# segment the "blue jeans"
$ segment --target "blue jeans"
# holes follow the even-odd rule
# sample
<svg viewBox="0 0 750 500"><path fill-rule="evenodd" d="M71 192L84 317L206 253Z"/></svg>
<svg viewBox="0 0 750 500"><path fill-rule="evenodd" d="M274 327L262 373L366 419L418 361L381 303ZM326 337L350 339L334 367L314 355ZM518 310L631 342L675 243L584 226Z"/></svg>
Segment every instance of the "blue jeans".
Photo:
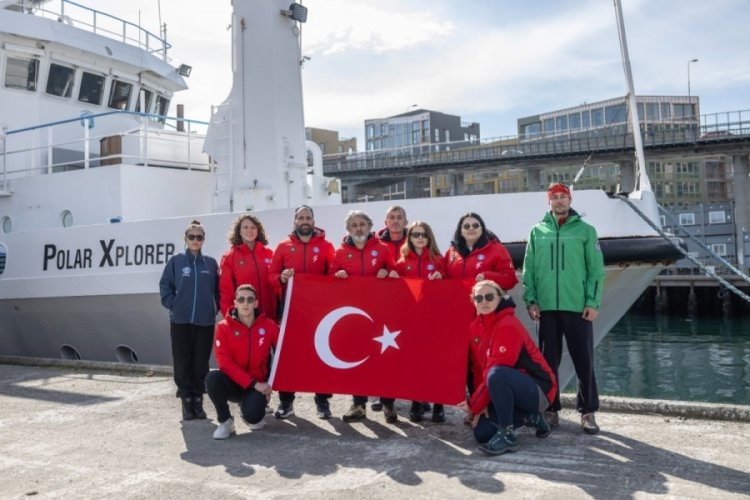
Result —
<svg viewBox="0 0 750 500"><path fill-rule="evenodd" d="M498 430L509 426L518 427L522 426L524 418L529 415L539 413L544 410L548 403L538 386L530 376L514 368L506 366L495 366L488 372L487 385L491 400L489 407L489 417L482 415L473 431L476 440L480 443L486 443Z"/></svg>

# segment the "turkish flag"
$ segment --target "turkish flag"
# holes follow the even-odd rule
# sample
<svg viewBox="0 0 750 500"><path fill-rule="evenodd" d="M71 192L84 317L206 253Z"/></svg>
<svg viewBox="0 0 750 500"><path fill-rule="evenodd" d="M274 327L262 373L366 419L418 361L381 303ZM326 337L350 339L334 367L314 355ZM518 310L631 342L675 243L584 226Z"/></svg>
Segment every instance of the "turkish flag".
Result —
<svg viewBox="0 0 750 500"><path fill-rule="evenodd" d="M273 390L326 393L371 395L418 401L452 404L465 400L468 349L467 330L473 316L474 309L469 299L470 285L458 280L382 279L371 277L350 277L345 279L297 273L288 284L285 311L270 380Z"/></svg>

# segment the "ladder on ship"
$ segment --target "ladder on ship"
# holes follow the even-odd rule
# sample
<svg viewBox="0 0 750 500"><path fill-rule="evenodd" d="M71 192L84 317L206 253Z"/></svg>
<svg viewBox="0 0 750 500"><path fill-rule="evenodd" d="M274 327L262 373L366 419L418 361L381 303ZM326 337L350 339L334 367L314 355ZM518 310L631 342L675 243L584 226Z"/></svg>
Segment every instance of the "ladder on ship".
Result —
<svg viewBox="0 0 750 500"><path fill-rule="evenodd" d="M672 236L667 233L643 213L626 195L618 194L618 198L625 202L632 209L652 228L681 254L693 263L707 275L714 279L727 289L731 291L750 304L750 297L732 284L710 267L705 265L699 261L674 241ZM717 254L694 236L676 221L671 213L670 213L659 204L658 209L673 222L675 226L680 228L685 234L708 254L723 265L735 275L750 284L750 277L734 266L725 259Z"/></svg>

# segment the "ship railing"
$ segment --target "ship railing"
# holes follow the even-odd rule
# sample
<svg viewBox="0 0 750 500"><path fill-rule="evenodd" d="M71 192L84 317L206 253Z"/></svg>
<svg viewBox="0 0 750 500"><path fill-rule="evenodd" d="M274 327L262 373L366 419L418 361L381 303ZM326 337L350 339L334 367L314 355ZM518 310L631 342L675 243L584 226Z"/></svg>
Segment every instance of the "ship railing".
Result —
<svg viewBox="0 0 750 500"><path fill-rule="evenodd" d="M43 3L35 11L35 15L55 19L60 22L66 23L121 42L138 47L148 52L156 54L165 61L169 61L167 53L171 46L167 41L165 36L159 36L145 29L138 25L102 11L90 8L69 0L60 0L58 11L49 10ZM166 33L166 24L159 29Z"/></svg>
<svg viewBox="0 0 750 500"><path fill-rule="evenodd" d="M202 150L207 122L169 116L127 111L112 111L96 114L84 113L80 117L43 124L16 130L5 131L1 137L2 153L3 190L7 190L8 182L15 177L55 173L118 164L130 164L149 167L179 168L189 170L213 171L213 166L208 156ZM102 133L93 133L100 128Z"/></svg>

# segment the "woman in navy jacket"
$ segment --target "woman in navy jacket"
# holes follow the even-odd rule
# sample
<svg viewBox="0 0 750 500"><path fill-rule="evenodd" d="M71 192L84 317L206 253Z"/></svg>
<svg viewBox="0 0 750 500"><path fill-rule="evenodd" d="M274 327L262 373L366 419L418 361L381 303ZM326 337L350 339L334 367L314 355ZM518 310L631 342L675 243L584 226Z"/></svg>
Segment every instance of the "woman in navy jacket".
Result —
<svg viewBox="0 0 750 500"><path fill-rule="evenodd" d="M211 353L215 321L219 304L218 267L216 260L202 254L201 250L205 239L205 230L198 220L193 220L187 227L184 234L186 249L184 253L174 255L167 262L160 281L161 304L170 311L170 329L174 370L174 379L177 386L177 396L182 401L182 416L184 420L205 419L206 414L203 408L204 381L209 369L209 359Z"/></svg>

